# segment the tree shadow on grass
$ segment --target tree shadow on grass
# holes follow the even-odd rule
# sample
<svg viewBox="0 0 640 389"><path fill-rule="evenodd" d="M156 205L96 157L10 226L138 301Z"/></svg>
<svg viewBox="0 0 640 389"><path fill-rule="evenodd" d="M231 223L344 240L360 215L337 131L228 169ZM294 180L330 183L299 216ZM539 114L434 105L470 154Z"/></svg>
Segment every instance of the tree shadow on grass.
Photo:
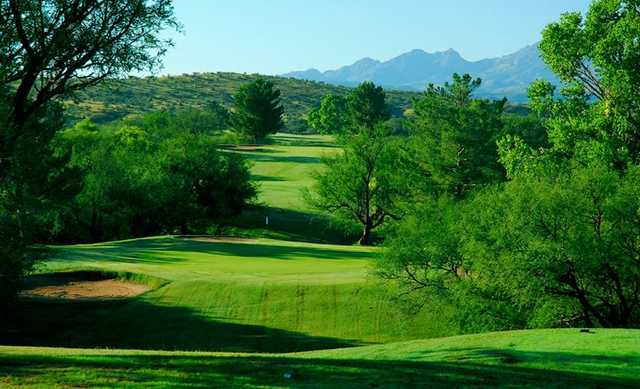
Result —
<svg viewBox="0 0 640 389"><path fill-rule="evenodd" d="M326 140L310 137L305 137L289 135L279 134L274 138L276 144L288 146L305 147L337 148L340 146L334 141L332 140Z"/></svg>
<svg viewBox="0 0 640 389"><path fill-rule="evenodd" d="M242 153L248 160L253 161L267 162L280 163L303 164L318 164L323 160L319 157L289 155L261 154L257 153Z"/></svg>
<svg viewBox="0 0 640 389"><path fill-rule="evenodd" d="M251 177L252 180L258 182L283 182L288 181L288 180L282 177L259 175L253 174Z"/></svg>
<svg viewBox="0 0 640 389"><path fill-rule="evenodd" d="M18 382L53 382L69 386L92 384L103 382L116 382L120 385L136 385L143 386L161 383L175 387L247 387L268 386L359 387L364 388L387 387L450 387L501 386L568 387L592 388L615 387L638 387L640 379L607 377L606 370L575 371L573 366L556 366L552 369L510 365L496 365L471 362L460 362L307 358L289 355L273 357L251 355L247 356L185 355L141 355L120 353L112 356L90 356L0 355L0 376L11 377ZM598 362L586 356L582 363ZM540 359L553 357L545 353L536 356Z"/></svg>
<svg viewBox="0 0 640 389"><path fill-rule="evenodd" d="M217 241L205 242L196 241L186 238L184 239L178 239L172 250L221 255L229 255L238 257L241 259L259 259L261 258L283 260L313 259L326 260L365 260L374 258L371 252L347 250L323 247L303 246L272 244L264 242L245 244L233 242L215 242Z"/></svg>
<svg viewBox="0 0 640 389"><path fill-rule="evenodd" d="M276 353L348 347L362 344L354 341L325 337L320 337L263 326L245 324L205 317L190 308L151 304L143 299L135 299L128 301L77 301L73 302L56 300L47 301L32 299L23 299L13 315L0 326L0 344L11 345L62 347L185 350Z"/></svg>

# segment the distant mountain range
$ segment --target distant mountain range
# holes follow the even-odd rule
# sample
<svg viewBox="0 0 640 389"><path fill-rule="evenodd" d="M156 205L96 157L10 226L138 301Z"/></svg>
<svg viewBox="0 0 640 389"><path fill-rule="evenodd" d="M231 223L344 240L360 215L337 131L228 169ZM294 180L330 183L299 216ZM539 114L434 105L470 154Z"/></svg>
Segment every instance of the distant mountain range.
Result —
<svg viewBox="0 0 640 389"><path fill-rule="evenodd" d="M468 73L483 80L482 85L477 92L478 96L498 98L505 97L514 102L525 102L528 85L534 80L542 78L558 83L557 79L541 59L537 45L532 45L505 56L477 61L466 61L459 53L452 49L442 52L428 53L422 50L413 50L384 62L368 58L362 59L351 65L323 72L316 69L288 73L281 76L347 86L353 86L365 81L372 81L389 89L416 91L422 91L429 83L440 84L451 80L453 73Z"/></svg>

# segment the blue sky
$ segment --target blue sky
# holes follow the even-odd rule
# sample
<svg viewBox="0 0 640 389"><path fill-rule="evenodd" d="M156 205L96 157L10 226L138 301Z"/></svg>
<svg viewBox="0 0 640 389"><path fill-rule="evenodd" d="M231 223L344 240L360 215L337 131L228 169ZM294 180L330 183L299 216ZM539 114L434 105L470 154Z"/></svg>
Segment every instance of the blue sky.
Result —
<svg viewBox="0 0 640 389"><path fill-rule="evenodd" d="M364 57L385 60L413 49L421 49L431 52L454 48L470 61L507 54L538 41L545 25L557 19L563 11L587 11L590 0L301 0L175 0L176 15L185 28L182 34L170 34L176 43L166 56L163 74L220 71L275 74L314 67L325 70L349 64Z"/></svg>

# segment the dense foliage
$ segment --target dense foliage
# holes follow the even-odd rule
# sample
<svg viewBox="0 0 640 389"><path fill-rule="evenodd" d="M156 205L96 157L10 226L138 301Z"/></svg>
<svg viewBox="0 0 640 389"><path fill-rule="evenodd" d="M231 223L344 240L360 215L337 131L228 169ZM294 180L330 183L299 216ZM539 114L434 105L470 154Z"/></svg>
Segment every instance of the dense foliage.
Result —
<svg viewBox="0 0 640 389"><path fill-rule="evenodd" d="M457 77L452 85L429 89L424 100L417 100L408 156L423 155L421 162L407 165L417 186L444 183L451 190L432 191L435 195L424 197L424 191L413 194L409 215L397 225L378 268L381 275L399 281L418 302L422 300L418 291L441 297L456 305L461 326L468 330L580 325L610 327L636 327L640 325L640 191L638 159L640 100L639 74L640 4L636 1L596 0L584 19L579 13L569 13L545 29L540 47L545 60L564 82L558 98L554 86L543 80L533 83L529 89L532 116L501 115L502 102L485 102L473 99L469 93L479 81Z"/></svg>
<svg viewBox="0 0 640 389"><path fill-rule="evenodd" d="M364 82L350 92L347 98L347 110L351 131L357 132L361 128L371 129L390 118L390 110L386 100L386 94L382 87L376 85L371 82Z"/></svg>
<svg viewBox="0 0 640 389"><path fill-rule="evenodd" d="M270 81L259 78L252 82L242 85L234 95L233 112L231 116L231 122L234 129L248 136L254 140L262 140L270 134L274 134L283 128L284 124L283 119L284 109L280 102L280 91L274 88L274 84Z"/></svg>
<svg viewBox="0 0 640 389"><path fill-rule="evenodd" d="M283 132L298 133L319 132L307 123L308 116L312 110L320 106L322 98L329 94L344 97L350 92L349 88L314 82L273 76L252 75L236 73L198 73L179 75L141 78L133 77L122 79L111 79L85 90L75 93L75 98L66 100L66 112L68 123L72 124L87 117L100 124L121 119L129 116L159 111L178 111L186 108L205 109L209 101L216 100L229 110L233 104L233 96L240 86L260 78L273 82L275 88L281 90L281 102L285 110L283 117ZM387 97L391 112L394 117L401 117L406 109L410 106L412 97L418 95L413 92L387 91Z"/></svg>
<svg viewBox="0 0 640 389"><path fill-rule="evenodd" d="M53 238L66 241L99 241L166 233L204 232L218 218L239 213L243 207L255 194L246 162L237 154L220 151L214 137L200 132L199 128L179 127L179 116L163 113L149 114L136 121L127 121L101 128L88 121L83 121L60 135L57 149L72 150L71 165L82 172L82 190L60 216Z"/></svg>
<svg viewBox="0 0 640 389"><path fill-rule="evenodd" d="M15 123L20 126L37 110L53 98L86 88L108 77L123 75L133 71L145 71L157 69L160 64L160 57L171 43L160 38L160 31L178 26L173 16L172 0L14 0L1 0L0 5L0 60L2 67L0 74L0 85L17 82L12 111Z"/></svg>
<svg viewBox="0 0 640 389"><path fill-rule="evenodd" d="M309 113L307 122L312 129L321 134L339 134L343 132L348 125L349 122L347 112L347 99L341 96L332 94L328 94L321 99L320 106L310 111Z"/></svg>
<svg viewBox="0 0 640 389"><path fill-rule="evenodd" d="M572 169L555 174L547 174L515 179L496 192L479 196L470 215L475 222L469 224L469 234L465 256L471 260L473 269L482 277L491 277L479 282L490 286L519 306L526 307L533 323L570 324L581 322L589 326L624 327L639 323L640 285L639 247L640 221L640 170L634 166L623 176L605 167L592 166Z"/></svg>
<svg viewBox="0 0 640 389"><path fill-rule="evenodd" d="M11 120L13 93L0 94L0 162L0 269L0 305L11 300L20 285L23 274L31 266L26 249L28 245L41 237L43 229L55 219L55 209L60 207L76 194L79 189L75 170L67 165L69 154L56 152L50 143L63 126L62 111L58 104L49 103L40 107L19 127Z"/></svg>
<svg viewBox="0 0 640 389"><path fill-rule="evenodd" d="M62 107L56 100L95 85L104 80L137 71L157 70L162 56L171 42L161 37L160 31L180 27L174 18L172 0L83 1L75 0L0 0L0 305L10 302L20 287L22 278L30 265L28 252L33 252L32 243L123 238L161 232L201 231L219 217L238 213L255 194L246 162L238 155L220 151L217 145L229 124L228 111L219 104L205 101L205 109L179 109L175 114L160 113L99 128L86 120L66 132ZM278 130L279 126L271 126L268 131Z"/></svg>
<svg viewBox="0 0 640 389"><path fill-rule="evenodd" d="M503 113L506 100L496 101L474 99L471 93L482 84L479 79L474 80L468 75L461 76L454 73L452 84L447 83L442 87L430 85L422 98L415 100L412 117L409 124L411 137L408 143L405 159L407 163L407 174L412 175L412 186L417 190L431 194L447 193L459 198L471 190L481 185L498 181L503 177L503 168L499 165L496 141L503 129Z"/></svg>
<svg viewBox="0 0 640 389"><path fill-rule="evenodd" d="M380 125L371 130L362 131L342 141L343 153L337 156L324 158L326 169L316 176L316 184L309 198L312 205L319 209L331 212L334 216L346 221L358 224L362 230L359 241L360 245L370 245L372 241L372 232L389 219L398 219L401 213L398 200L401 194L401 188L397 170L399 152L397 142L388 135L388 131L384 126Z"/></svg>

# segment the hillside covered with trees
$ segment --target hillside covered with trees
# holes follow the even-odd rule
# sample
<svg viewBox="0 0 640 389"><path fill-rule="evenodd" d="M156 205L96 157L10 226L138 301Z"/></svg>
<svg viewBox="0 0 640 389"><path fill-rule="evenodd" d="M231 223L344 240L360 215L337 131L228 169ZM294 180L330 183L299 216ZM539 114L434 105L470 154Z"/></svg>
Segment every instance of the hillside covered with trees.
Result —
<svg viewBox="0 0 640 389"><path fill-rule="evenodd" d="M109 80L90 88L77 92L73 98L66 101L67 122L71 123L87 118L99 123L109 122L132 115L162 110L172 111L188 108L204 108L213 101L217 102L230 109L233 103L233 96L242 85L256 80L259 76L235 73L197 73L189 75L150 77L139 78L133 77ZM309 81L279 77L261 76L270 81L281 91L282 104L285 109L284 120L285 125L283 132L304 133L310 131L306 121L308 113L320 104L321 99L326 95L331 94L343 96L349 93L350 88ZM390 91L388 97L393 116L399 117L411 105L412 98L417 97L419 93Z"/></svg>

